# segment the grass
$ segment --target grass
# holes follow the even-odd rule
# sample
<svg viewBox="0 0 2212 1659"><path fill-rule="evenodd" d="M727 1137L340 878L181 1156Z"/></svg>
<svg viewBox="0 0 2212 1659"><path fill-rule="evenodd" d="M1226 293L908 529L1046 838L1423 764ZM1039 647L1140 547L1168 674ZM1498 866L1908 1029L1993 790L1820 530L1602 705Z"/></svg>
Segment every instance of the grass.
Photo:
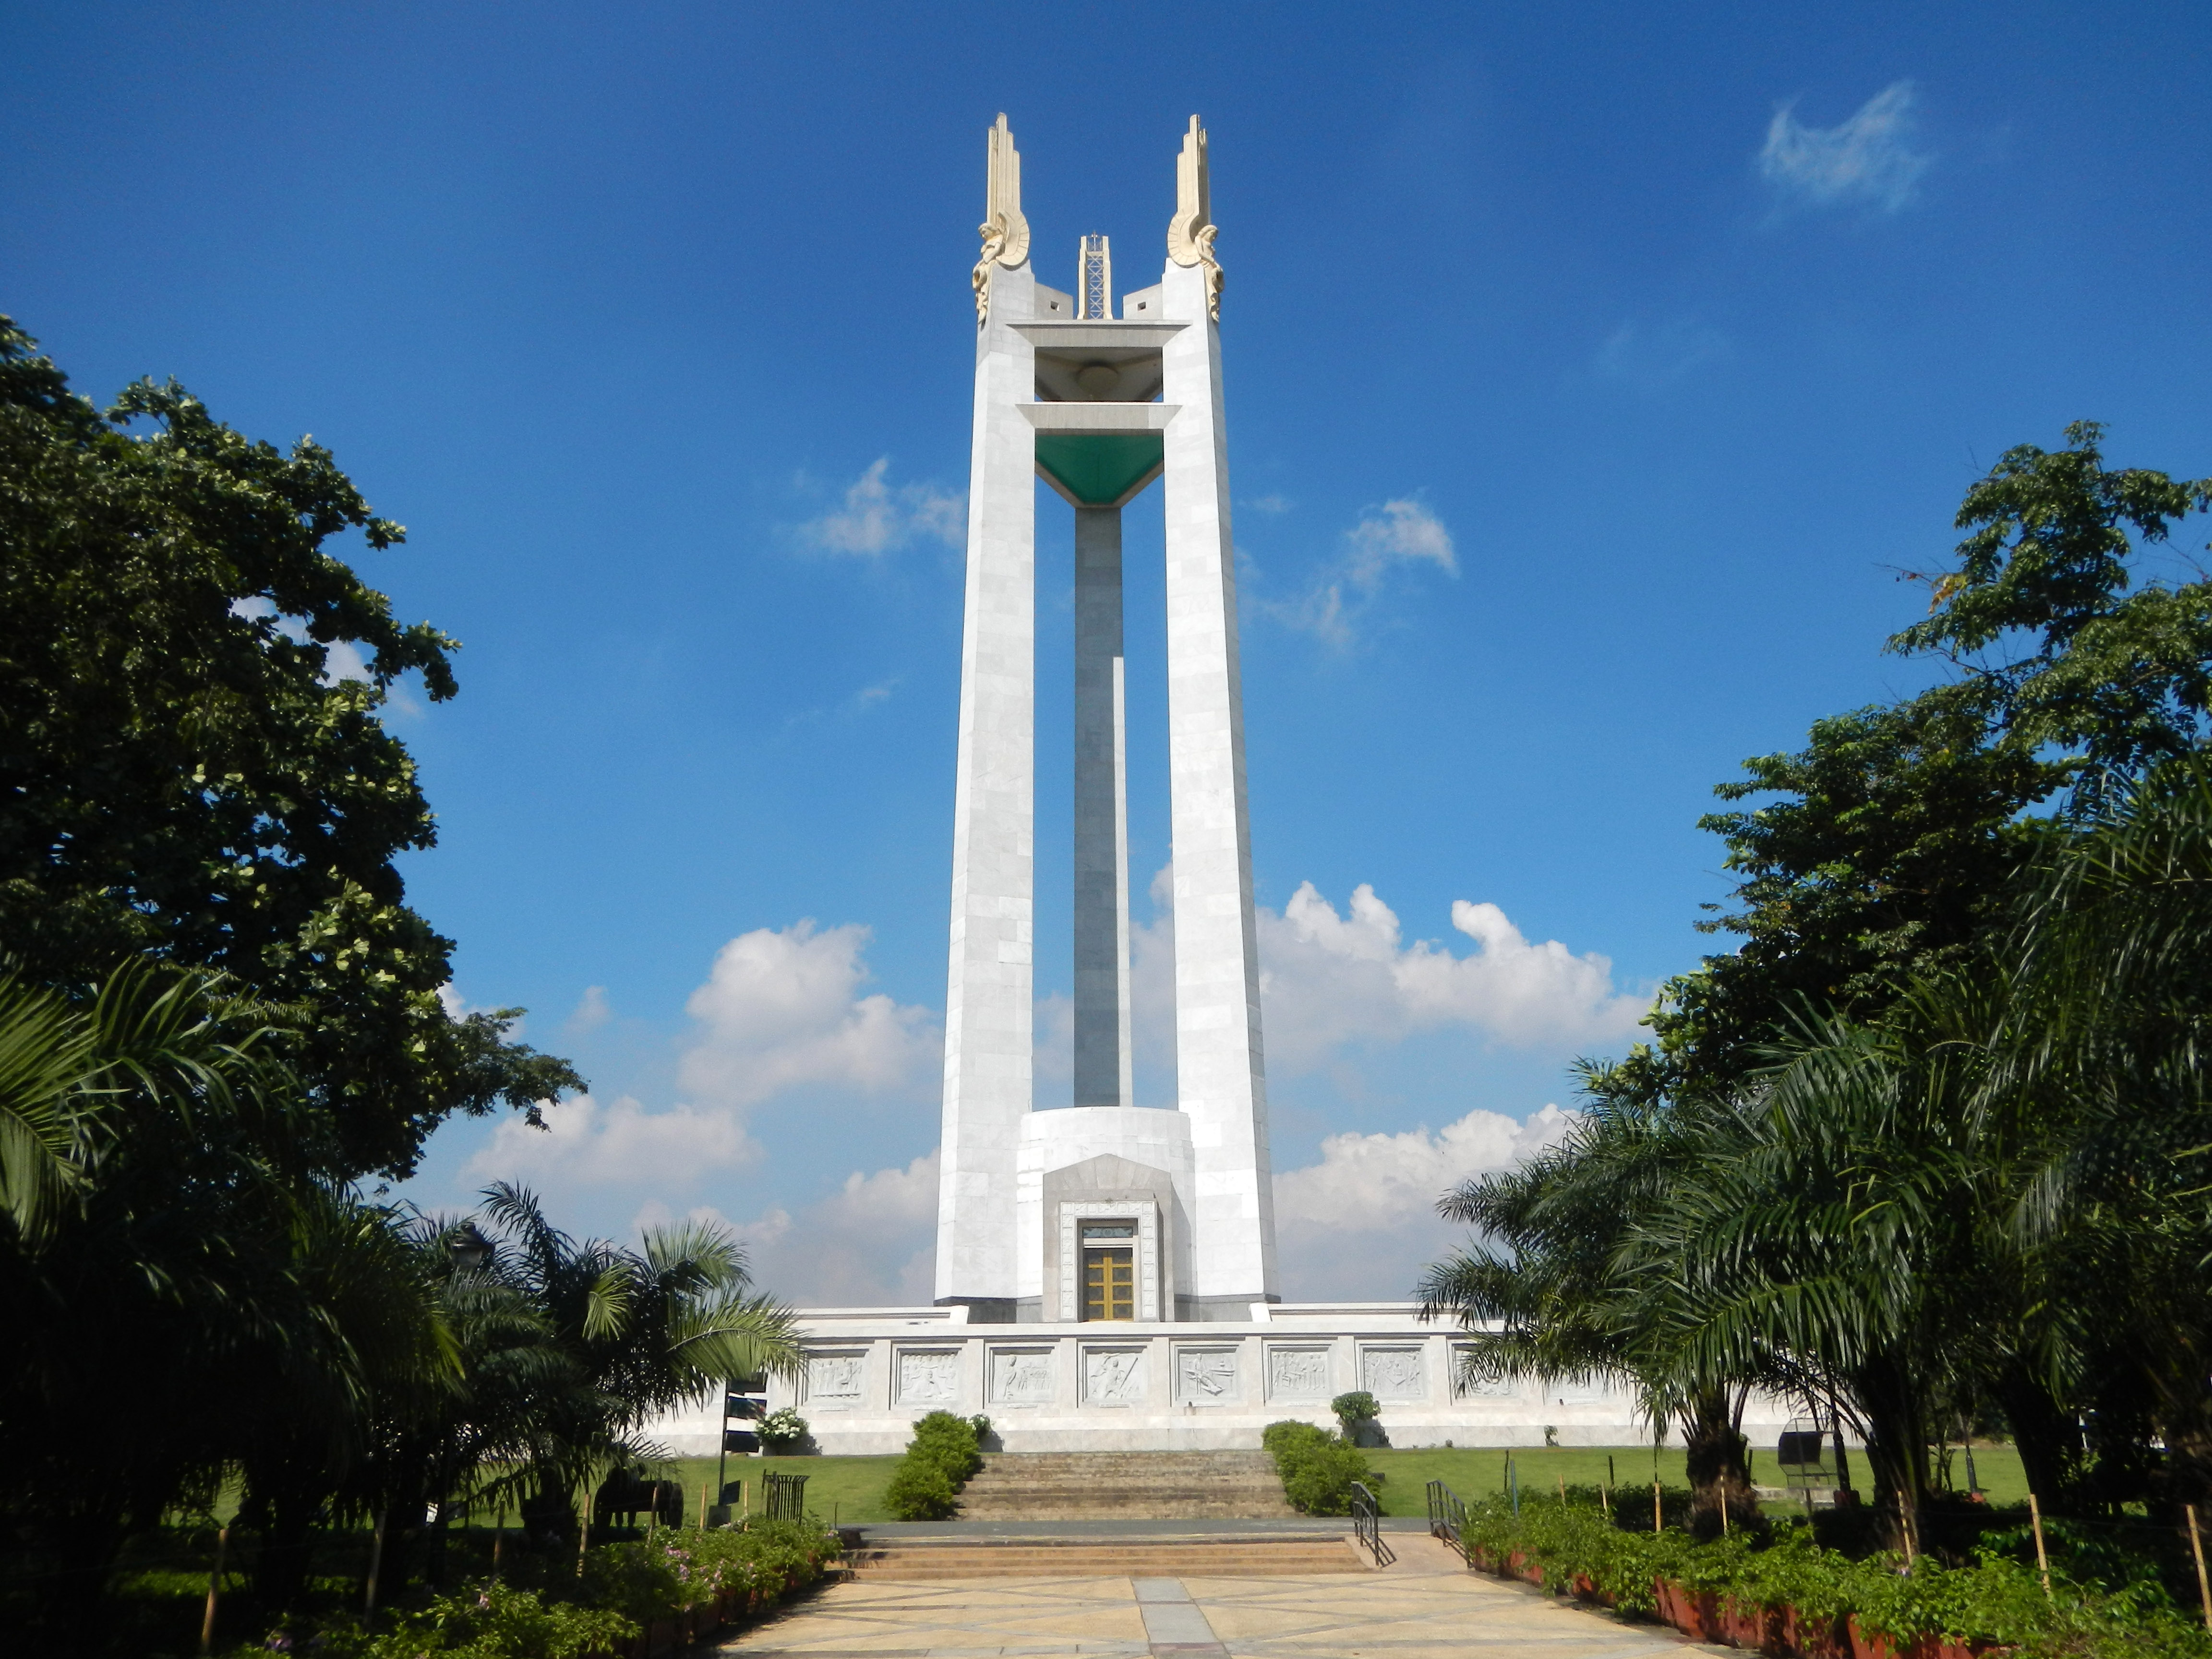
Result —
<svg viewBox="0 0 2212 1659"><path fill-rule="evenodd" d="M1377 1493L1386 1515L1414 1516L1425 1514L1425 1483L1441 1479L1465 1500L1504 1490L1507 1453L1501 1449L1429 1449L1369 1452L1370 1462L1388 1479ZM1560 1480L1571 1486L1611 1482L1620 1487L1648 1489L1653 1472L1653 1449L1648 1446L1620 1448L1522 1448L1511 1452L1523 1498L1556 1492ZM1978 1481L1994 1505L2025 1504L2028 1489L2017 1453L2011 1446L1975 1447ZM1658 1478L1670 1488L1686 1485L1683 1453L1680 1448L1662 1448L1658 1455ZM1753 1478L1760 1484L1779 1484L1770 1449L1753 1449ZM1952 1483L1962 1492L1966 1485L1964 1458L1954 1450ZM1862 1456L1853 1461L1853 1480L1864 1493L1866 1468Z"/></svg>
<svg viewBox="0 0 2212 1659"><path fill-rule="evenodd" d="M759 1512L765 1474L771 1471L808 1477L805 1497L807 1510L827 1522L884 1522L893 1519L883 1504L883 1493L901 1457L894 1455L873 1456L732 1457L728 1460L726 1480L744 1482L746 1501L752 1513ZM686 1493L687 1521L696 1524L700 1493L715 1482L717 1460L710 1456L676 1459L672 1476L681 1482Z"/></svg>

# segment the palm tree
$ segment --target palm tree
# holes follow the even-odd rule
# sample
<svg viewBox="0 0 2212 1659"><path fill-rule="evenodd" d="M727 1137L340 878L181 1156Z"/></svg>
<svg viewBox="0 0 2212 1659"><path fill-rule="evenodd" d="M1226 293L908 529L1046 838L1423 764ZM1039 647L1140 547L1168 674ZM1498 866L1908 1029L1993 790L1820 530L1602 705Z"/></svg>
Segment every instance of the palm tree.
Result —
<svg viewBox="0 0 2212 1659"><path fill-rule="evenodd" d="M530 1308L562 1364L541 1367L527 1409L507 1412L520 1455L517 1468L488 1490L516 1495L533 1527L566 1531L574 1524L572 1497L610 1466L665 1460L666 1450L642 1437L643 1425L671 1407L702 1398L732 1376L795 1372L799 1362L796 1328L790 1310L752 1289L742 1246L725 1228L700 1222L645 1233L641 1250L629 1250L598 1239L578 1241L551 1225L535 1194L514 1184L496 1183L485 1189L483 1213L495 1249L483 1271Z"/></svg>

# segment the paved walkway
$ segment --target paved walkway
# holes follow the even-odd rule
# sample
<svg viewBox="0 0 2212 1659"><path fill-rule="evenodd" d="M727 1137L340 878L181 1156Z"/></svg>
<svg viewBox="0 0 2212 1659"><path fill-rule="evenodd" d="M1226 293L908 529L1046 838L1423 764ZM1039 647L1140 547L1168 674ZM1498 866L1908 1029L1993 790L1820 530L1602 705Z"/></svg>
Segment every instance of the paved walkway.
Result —
<svg viewBox="0 0 2212 1659"><path fill-rule="evenodd" d="M730 1659L983 1659L983 1656L1080 1656L1274 1659L1650 1659L1688 1646L1672 1632L1560 1604L1531 1589L1468 1571L1442 1546L1425 1538L1396 1540L1401 1559L1393 1569L1369 1575L1188 1579L1074 1577L836 1584L720 1648Z"/></svg>

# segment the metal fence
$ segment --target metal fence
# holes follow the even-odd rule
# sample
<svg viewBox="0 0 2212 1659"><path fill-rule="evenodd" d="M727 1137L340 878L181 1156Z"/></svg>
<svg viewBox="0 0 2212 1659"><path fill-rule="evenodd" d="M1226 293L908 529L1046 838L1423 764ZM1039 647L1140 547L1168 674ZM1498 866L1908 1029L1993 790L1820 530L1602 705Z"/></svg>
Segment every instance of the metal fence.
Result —
<svg viewBox="0 0 2212 1659"><path fill-rule="evenodd" d="M808 1477L770 1471L763 1476L763 1513L769 1521L799 1521L804 1517L804 1491Z"/></svg>
<svg viewBox="0 0 2212 1659"><path fill-rule="evenodd" d="M1372 1492L1363 1483L1354 1481L1352 1486L1352 1514L1358 1542L1370 1552L1378 1567L1387 1566L1396 1559L1395 1553L1381 1536L1379 1523L1379 1505Z"/></svg>

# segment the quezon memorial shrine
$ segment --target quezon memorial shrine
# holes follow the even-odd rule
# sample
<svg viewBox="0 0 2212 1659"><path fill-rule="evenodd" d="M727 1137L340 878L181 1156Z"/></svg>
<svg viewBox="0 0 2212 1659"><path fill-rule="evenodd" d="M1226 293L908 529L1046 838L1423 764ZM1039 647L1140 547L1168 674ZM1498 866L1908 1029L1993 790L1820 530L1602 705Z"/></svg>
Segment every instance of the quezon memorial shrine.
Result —
<svg viewBox="0 0 2212 1659"><path fill-rule="evenodd" d="M1206 136L1195 116L1182 139L1159 280L1115 299L1108 237L1082 235L1073 293L1042 283L1021 202L1020 158L1003 114L988 134L986 214L973 278L975 354L933 1306L804 1310L804 1372L770 1382L769 1407L796 1406L824 1453L895 1453L923 1413L987 1413L1008 1452L1256 1449L1263 1425L1286 1417L1330 1424L1329 1400L1351 1389L1372 1394L1394 1445L1633 1444L1650 1435L1627 1395L1604 1387L1463 1380L1464 1331L1421 1321L1413 1302L1285 1303L1277 1269L1224 404L1221 267L1209 195ZM1121 517L1151 493L1164 510L1175 969L1176 1106L1133 1104ZM1032 1097L1035 732L1036 505L1041 477L1073 513L1073 1106L1036 1110ZM719 1443L719 1420L665 1425L671 1444Z"/></svg>

